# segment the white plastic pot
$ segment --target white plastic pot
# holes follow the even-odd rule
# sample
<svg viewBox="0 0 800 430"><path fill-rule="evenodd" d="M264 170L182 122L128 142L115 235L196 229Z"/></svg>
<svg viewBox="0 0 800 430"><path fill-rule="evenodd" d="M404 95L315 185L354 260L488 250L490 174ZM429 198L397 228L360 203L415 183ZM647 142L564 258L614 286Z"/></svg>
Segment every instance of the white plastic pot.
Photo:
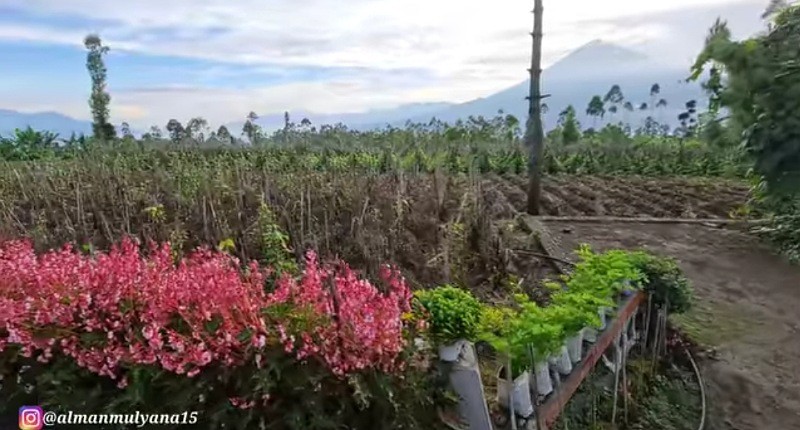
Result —
<svg viewBox="0 0 800 430"><path fill-rule="evenodd" d="M534 368L536 379L536 383L537 393L542 396L546 396L553 392L553 386L549 367L547 359L542 361L535 363Z"/></svg>
<svg viewBox="0 0 800 430"><path fill-rule="evenodd" d="M438 351L440 360L447 362L453 362L458 361L462 354L465 350L468 343L466 340L460 340L448 345L440 345Z"/></svg>
<svg viewBox="0 0 800 430"><path fill-rule="evenodd" d="M583 352L582 344L583 342L583 332L582 330L573 336L567 339L567 348L570 359L573 365L581 361Z"/></svg>
<svg viewBox="0 0 800 430"><path fill-rule="evenodd" d="M509 397L513 403L515 414L525 418L529 417L533 415L534 409L531 397L530 380L530 375L527 370L514 379L512 388L505 376L505 367L501 367L498 372L497 379L497 397L498 403L507 408L510 408Z"/></svg>
<svg viewBox="0 0 800 430"><path fill-rule="evenodd" d="M561 347L560 351L553 356L548 359L549 363L556 368L559 374L564 375L569 375L572 371L572 363L566 345Z"/></svg>
<svg viewBox="0 0 800 430"><path fill-rule="evenodd" d="M597 330L591 327L585 327L582 331L584 340L590 343L595 343L597 339Z"/></svg>
<svg viewBox="0 0 800 430"><path fill-rule="evenodd" d="M600 322L600 326L597 328L591 327L587 327L583 329L583 339L588 342L593 343L597 342L597 337L600 332L604 331L607 327L607 314L609 313L610 309L606 307L599 307L597 312Z"/></svg>
<svg viewBox="0 0 800 430"><path fill-rule="evenodd" d="M601 323L601 326L599 327L599 331L604 331L607 327L607 316L610 311L610 308L606 307L600 307L598 310L598 315L600 319Z"/></svg>

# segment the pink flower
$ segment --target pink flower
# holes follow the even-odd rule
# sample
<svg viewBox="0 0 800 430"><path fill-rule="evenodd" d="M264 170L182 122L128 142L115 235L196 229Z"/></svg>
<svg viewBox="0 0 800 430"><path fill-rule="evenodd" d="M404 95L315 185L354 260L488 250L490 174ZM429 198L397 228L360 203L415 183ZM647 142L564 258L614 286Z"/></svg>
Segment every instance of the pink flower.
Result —
<svg viewBox="0 0 800 430"><path fill-rule="evenodd" d="M127 385L123 369L138 365L156 365L168 371L194 377L210 365L237 366L253 359L260 368L264 359L259 350L276 345L300 361L315 359L325 363L334 374L341 375L372 368L390 372L402 368L398 358L405 346L403 314L410 309L411 292L397 269L387 266L381 269L381 278L388 287L386 293L353 272L346 264L320 265L314 251L306 255L306 267L298 279L284 273L272 294L264 294L265 271L252 261L244 271L237 258L202 247L175 265L169 244L150 244L144 257L139 244L127 238L109 251L86 256L68 246L36 256L30 241L0 242L0 351L12 344L20 347L21 355L48 362L56 353L72 357L78 365ZM264 317L267 307L288 305L292 311L280 317Z"/></svg>

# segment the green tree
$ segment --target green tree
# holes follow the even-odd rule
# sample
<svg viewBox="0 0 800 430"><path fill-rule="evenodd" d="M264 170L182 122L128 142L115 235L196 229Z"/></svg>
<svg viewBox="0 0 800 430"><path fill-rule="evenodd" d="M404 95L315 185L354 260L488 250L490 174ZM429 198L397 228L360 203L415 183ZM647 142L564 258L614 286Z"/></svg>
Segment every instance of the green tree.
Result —
<svg viewBox="0 0 800 430"><path fill-rule="evenodd" d="M150 127L149 134L150 138L157 140L162 139L163 135L162 131L158 126L154 125Z"/></svg>
<svg viewBox="0 0 800 430"><path fill-rule="evenodd" d="M598 118L603 118L606 112L605 107L603 100L599 95L595 95L590 101L587 107L586 112L587 115L593 117L593 128L596 128Z"/></svg>
<svg viewBox="0 0 800 430"><path fill-rule="evenodd" d="M706 90L711 92L711 100L717 102L730 112L729 126L743 131L745 146L754 157L756 171L765 177L769 188L774 191L798 191L800 181L800 59L800 6L782 6L778 4L770 11L771 24L766 32L742 41L733 41L725 22L718 20L711 28L704 48L693 67L692 79L698 79L707 66L717 70L726 78L717 85L706 86Z"/></svg>
<svg viewBox="0 0 800 430"><path fill-rule="evenodd" d="M576 117L576 112L573 106L569 105L565 110L560 113L558 123L561 130L561 136L563 144L570 144L577 143L581 136L580 125Z"/></svg>
<svg viewBox="0 0 800 430"><path fill-rule="evenodd" d="M175 119L170 119L167 125L166 124L166 129L169 134L171 140L175 143L181 143L186 136L186 132L184 128L180 122Z"/></svg>
<svg viewBox="0 0 800 430"><path fill-rule="evenodd" d="M766 19L771 18L789 6L788 2L785 0L770 0L770 2L762 15L762 19Z"/></svg>
<svg viewBox="0 0 800 430"><path fill-rule="evenodd" d="M624 111L624 115L623 119L626 124L630 123L629 122L629 119L630 113L634 111L634 107L632 103L633 102L627 101L626 100L622 107Z"/></svg>
<svg viewBox="0 0 800 430"><path fill-rule="evenodd" d="M120 130L122 135L125 140L132 140L135 138L134 137L131 131L130 126L127 122L123 122L120 127Z"/></svg>
<svg viewBox="0 0 800 430"><path fill-rule="evenodd" d="M205 131L209 123L204 118L200 117L197 117L190 119L186 126L186 134L188 138L192 139L197 142L202 143L205 139L204 131Z"/></svg>
<svg viewBox="0 0 800 430"><path fill-rule="evenodd" d="M615 84L610 89L603 99L603 103L611 105L606 110L613 115L617 113L619 109L619 105L624 101L624 96L619 85Z"/></svg>
<svg viewBox="0 0 800 430"><path fill-rule="evenodd" d="M114 127L109 121L110 114L109 110L110 96L106 90L107 82L107 70L103 58L105 54L109 52L109 47L103 45L100 36L95 34L90 34L84 40L84 45L88 51L86 65L89 72L92 83L92 88L89 103L93 119L93 134L100 142L109 142L115 138L116 133Z"/></svg>
<svg viewBox="0 0 800 430"><path fill-rule="evenodd" d="M660 95L661 89L660 84L656 83L655 83L651 86L650 93L650 107L655 109L656 105L656 98Z"/></svg>
<svg viewBox="0 0 800 430"><path fill-rule="evenodd" d="M248 139L251 144L255 144L258 137L260 133L260 128L255 122L259 117L255 112L251 111L246 117L246 121L242 128L243 135L247 136ZM287 114L287 121L288 119L288 112Z"/></svg>
<svg viewBox="0 0 800 430"><path fill-rule="evenodd" d="M228 143L233 143L233 137L226 126L223 125L218 128L216 135L217 139L223 142Z"/></svg>

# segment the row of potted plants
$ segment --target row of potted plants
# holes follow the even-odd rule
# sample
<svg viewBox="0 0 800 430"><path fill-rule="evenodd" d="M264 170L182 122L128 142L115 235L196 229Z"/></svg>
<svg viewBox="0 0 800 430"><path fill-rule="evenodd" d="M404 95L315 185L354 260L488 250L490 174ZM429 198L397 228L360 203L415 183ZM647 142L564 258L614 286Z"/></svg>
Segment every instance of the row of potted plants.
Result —
<svg viewBox="0 0 800 430"><path fill-rule="evenodd" d="M648 279L648 271L657 278L662 275L649 270L660 259L646 253L615 250L595 254L589 246L582 246L577 253L580 258L572 273L545 284L551 293L548 306L540 306L524 294L515 294L511 305L495 306L483 304L468 291L450 285L415 293L416 302L427 312L426 317L430 324L430 338L439 348L440 358L445 361L457 361L459 352L470 342L481 341L488 343L509 364L513 378L507 378L508 364L502 367L499 374L498 401L508 407L513 400L515 411L525 418L533 413L530 386L535 374L535 388L539 395L546 396L553 391L549 368L554 367L560 375L568 375L582 358L584 335L593 342L597 330L605 329L607 316L628 296L639 289L654 283ZM662 290L662 296L670 295ZM508 379L514 379L512 387Z"/></svg>

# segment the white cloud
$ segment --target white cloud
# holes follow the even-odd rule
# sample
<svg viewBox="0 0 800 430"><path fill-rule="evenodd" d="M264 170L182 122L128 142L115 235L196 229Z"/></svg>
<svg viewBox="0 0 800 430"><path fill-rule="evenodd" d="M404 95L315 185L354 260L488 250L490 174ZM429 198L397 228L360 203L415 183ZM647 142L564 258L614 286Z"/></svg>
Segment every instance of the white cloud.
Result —
<svg viewBox="0 0 800 430"><path fill-rule="evenodd" d="M115 100L130 106L141 106L147 113L141 121L167 118L167 108L180 113L202 109L206 117L230 118L233 111L303 109L325 112L360 110L412 101L442 100L459 101L485 95L524 79L529 56L532 1L506 0L485 1L471 0L237 0L139 0L128 2L93 0L0 0L0 5L56 16L75 16L107 23L99 28L65 30L50 26L0 25L0 40L21 40L79 44L86 31L98 31L113 49L198 58L260 67L299 66L363 68L368 73L324 82L298 82L254 90L210 90L188 93L113 94ZM722 14L727 6L744 1L765 5L766 0L579 0L563 1L545 0L545 66L567 52L597 37L629 46L681 40L675 26L658 21L658 15L690 8L718 9ZM397 69L424 70L424 78L396 89L397 80L380 83L381 76L390 75ZM677 49L667 61L684 60Z"/></svg>

